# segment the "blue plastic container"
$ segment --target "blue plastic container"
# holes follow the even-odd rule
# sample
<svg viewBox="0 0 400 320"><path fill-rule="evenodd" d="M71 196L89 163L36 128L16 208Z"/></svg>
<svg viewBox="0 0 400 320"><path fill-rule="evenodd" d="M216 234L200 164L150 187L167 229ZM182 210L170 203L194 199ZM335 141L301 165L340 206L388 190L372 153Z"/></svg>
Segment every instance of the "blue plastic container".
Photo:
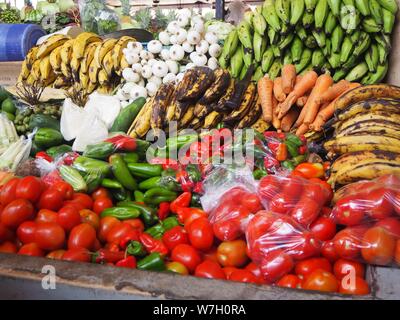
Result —
<svg viewBox="0 0 400 320"><path fill-rule="evenodd" d="M39 26L35 24L0 24L0 61L20 61L24 60L26 55L31 48L36 45L37 40L41 37L46 34L44 30Z"/></svg>

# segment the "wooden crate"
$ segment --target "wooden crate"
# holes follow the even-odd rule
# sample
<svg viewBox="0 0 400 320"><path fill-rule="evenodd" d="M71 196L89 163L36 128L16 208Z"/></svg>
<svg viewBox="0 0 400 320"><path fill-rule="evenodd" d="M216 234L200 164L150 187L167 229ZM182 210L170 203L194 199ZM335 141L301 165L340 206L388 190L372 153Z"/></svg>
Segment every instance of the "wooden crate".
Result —
<svg viewBox="0 0 400 320"><path fill-rule="evenodd" d="M14 86L17 82L18 77L21 70L22 62L23 61L18 61L14 62L0 62L0 85L3 86Z"/></svg>

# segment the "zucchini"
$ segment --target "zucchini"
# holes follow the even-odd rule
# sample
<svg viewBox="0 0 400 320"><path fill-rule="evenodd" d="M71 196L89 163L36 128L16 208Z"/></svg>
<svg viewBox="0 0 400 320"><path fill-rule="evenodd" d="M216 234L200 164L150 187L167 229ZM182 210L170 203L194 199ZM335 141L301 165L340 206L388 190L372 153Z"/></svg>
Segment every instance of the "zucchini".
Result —
<svg viewBox="0 0 400 320"><path fill-rule="evenodd" d="M126 133L139 112L145 103L146 99L142 97L139 97L139 98L135 100L130 104L120 111L119 115L118 115L113 124L110 130L110 132L122 132Z"/></svg>
<svg viewBox="0 0 400 320"><path fill-rule="evenodd" d="M49 115L39 114L34 114L31 118L30 122L29 123L29 129L32 130L35 128L49 128L54 129L58 131L60 130L60 124L59 120L56 119Z"/></svg>
<svg viewBox="0 0 400 320"><path fill-rule="evenodd" d="M34 139L34 141L39 148L43 148L44 149L59 145L61 144L63 140L62 136L60 132L54 129L50 128L40 128L36 133Z"/></svg>

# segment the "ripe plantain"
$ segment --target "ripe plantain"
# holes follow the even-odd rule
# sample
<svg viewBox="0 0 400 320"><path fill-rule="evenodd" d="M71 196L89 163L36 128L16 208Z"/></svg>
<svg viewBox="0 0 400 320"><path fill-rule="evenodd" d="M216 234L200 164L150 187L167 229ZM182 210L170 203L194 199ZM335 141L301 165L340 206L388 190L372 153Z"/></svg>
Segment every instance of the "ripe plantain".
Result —
<svg viewBox="0 0 400 320"><path fill-rule="evenodd" d="M193 120L195 116L194 115L194 106L192 105L190 106L189 106L187 110L183 116L179 123L179 128L187 128L188 124Z"/></svg>
<svg viewBox="0 0 400 320"><path fill-rule="evenodd" d="M50 63L54 72L57 74L60 74L61 72L61 61L62 63L61 56L61 52L62 46L55 48L50 54Z"/></svg>
<svg viewBox="0 0 400 320"><path fill-rule="evenodd" d="M238 109L234 110L225 118L224 119L224 123L231 124L241 120L247 113L253 105L256 100L255 100L257 95L257 91L256 87L254 83L250 83L245 92L240 105Z"/></svg>
<svg viewBox="0 0 400 320"><path fill-rule="evenodd" d="M258 120L250 127L260 133L262 133L266 131L270 128L270 123L268 123L260 116Z"/></svg>
<svg viewBox="0 0 400 320"><path fill-rule="evenodd" d="M85 54L85 50L88 44L92 43L93 42L97 42L101 41L101 38L97 35L93 33L87 32L83 32L76 37L74 46L72 54L73 58L79 61L84 58Z"/></svg>
<svg viewBox="0 0 400 320"><path fill-rule="evenodd" d="M235 80L231 78L230 83L224 94L218 101L213 104L212 105L212 110L219 111L217 112L222 112L227 111L225 105L226 102L230 100L233 96L235 92Z"/></svg>
<svg viewBox="0 0 400 320"><path fill-rule="evenodd" d="M207 67L196 67L186 72L182 80L178 85L177 92L177 97L178 101L187 101L199 99L211 85L215 79L213 71Z"/></svg>
<svg viewBox="0 0 400 320"><path fill-rule="evenodd" d="M204 120L203 128L206 129L208 129L215 128L217 125L221 120L223 116L223 114L216 111L213 111L207 115Z"/></svg>
<svg viewBox="0 0 400 320"><path fill-rule="evenodd" d="M102 45L98 47L96 51L95 52L94 59L97 67L100 68L102 65L103 60L106 54L110 51L111 51L114 46L117 42L119 40L115 39L108 39L104 41L103 41Z"/></svg>
<svg viewBox="0 0 400 320"><path fill-rule="evenodd" d="M50 73L54 72L53 71L50 62L50 57L48 54L47 56L41 59L40 62L39 66L40 70L41 78L42 81L48 81L46 80L50 77Z"/></svg>
<svg viewBox="0 0 400 320"><path fill-rule="evenodd" d="M60 34L56 34L52 36L51 36L42 43L36 53L36 59L41 59L48 55L49 54L56 48L64 44L67 40L71 39L69 36Z"/></svg>
<svg viewBox="0 0 400 320"><path fill-rule="evenodd" d="M226 91L226 90L230 84L231 77L228 71L221 68L217 68L219 69L214 70L214 74L215 80L211 85L205 92L203 96L199 101L201 103L208 104L218 100L222 96L223 96Z"/></svg>
<svg viewBox="0 0 400 320"><path fill-rule="evenodd" d="M112 59L113 67L116 71L119 68L121 59L122 59L123 55L123 49L126 48L127 44L132 41L137 41L132 37L126 36L122 36L117 42L111 51L113 52L111 53Z"/></svg>
<svg viewBox="0 0 400 320"><path fill-rule="evenodd" d="M175 120L175 115L177 104L176 96L175 91L174 94L173 93L172 98L167 108L165 117L165 121L164 126L167 127L170 122Z"/></svg>
<svg viewBox="0 0 400 320"><path fill-rule="evenodd" d="M65 76L59 75L55 80L53 83L53 88L59 89L68 87L72 84L64 77Z"/></svg>
<svg viewBox="0 0 400 320"><path fill-rule="evenodd" d="M31 69L33 64L36 60L36 56L39 49L39 47L38 46L34 46L29 50L25 59L27 63L27 67L30 71Z"/></svg>
<svg viewBox="0 0 400 320"><path fill-rule="evenodd" d="M130 67L130 66L126 59L124 55L123 55L120 61L120 65L119 68L118 68L114 70L117 75L121 77L122 71L123 70L126 68Z"/></svg>
<svg viewBox="0 0 400 320"><path fill-rule="evenodd" d="M175 120L180 121L180 120L186 112L188 108L189 108L191 104L192 106L192 102L188 101L183 102L178 100L176 101L175 112Z"/></svg>
<svg viewBox="0 0 400 320"><path fill-rule="evenodd" d="M151 119L150 120L151 128L154 129L163 127L164 119L165 119L166 111L168 106L171 101L174 90L174 86L170 83L161 85L153 99Z"/></svg>
<svg viewBox="0 0 400 320"><path fill-rule="evenodd" d="M28 69L27 64L27 59L25 59L22 63L21 69L21 73L20 71L18 82L20 82L24 80L28 79L28 78L30 74L30 69Z"/></svg>
<svg viewBox="0 0 400 320"><path fill-rule="evenodd" d="M101 45L101 42L94 42L92 43L91 43L87 46L85 51L85 55L81 62L80 67L80 71L81 69L83 73L87 73L89 68L89 66L92 61L97 47Z"/></svg>
<svg viewBox="0 0 400 320"><path fill-rule="evenodd" d="M39 81L41 77L40 68L40 64L41 60L36 60L33 64L32 66L31 73L32 76L35 81Z"/></svg>
<svg viewBox="0 0 400 320"><path fill-rule="evenodd" d="M105 70L101 69L102 70L99 70L97 78L98 78L98 83L102 86L104 86L110 83L108 76Z"/></svg>
<svg viewBox="0 0 400 320"><path fill-rule="evenodd" d="M102 66L106 73L107 73L108 77L111 77L113 73L113 67L112 54L111 56L112 52L113 51L109 51L105 56L102 62Z"/></svg>
<svg viewBox="0 0 400 320"><path fill-rule="evenodd" d="M147 133L150 128L150 121L152 113L152 108L154 97L151 97L145 104L136 117L128 131L128 135L134 138L138 137L142 137Z"/></svg>
<svg viewBox="0 0 400 320"><path fill-rule="evenodd" d="M255 105L248 113L248 114L243 117L237 125L236 128L243 129L241 128L246 128L250 127L258 121L262 114L262 111L260 99L258 98Z"/></svg>
<svg viewBox="0 0 400 320"><path fill-rule="evenodd" d="M98 74L100 70L96 65L95 60L93 59L89 66L89 76L90 82L95 83L97 83L97 80Z"/></svg>
<svg viewBox="0 0 400 320"><path fill-rule="evenodd" d="M362 114L359 114L349 119L339 122L333 126L337 127L336 128L336 133L339 133L347 128L355 125L361 128L363 123L370 121L374 121L376 122L381 121L389 122L400 123L400 114L393 114L382 111L373 111L375 112L370 112Z"/></svg>

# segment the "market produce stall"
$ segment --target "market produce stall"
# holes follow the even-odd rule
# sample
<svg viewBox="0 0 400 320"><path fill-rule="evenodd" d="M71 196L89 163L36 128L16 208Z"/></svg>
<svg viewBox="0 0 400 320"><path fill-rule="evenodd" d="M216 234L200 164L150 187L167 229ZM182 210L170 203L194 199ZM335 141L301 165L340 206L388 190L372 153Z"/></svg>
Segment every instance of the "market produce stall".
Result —
<svg viewBox="0 0 400 320"><path fill-rule="evenodd" d="M85 30L76 35L61 33L51 35L30 49L23 62L16 87L0 90L0 252L15 253L3 256L0 272L3 285L8 286L21 282L29 288L28 293L48 297L40 288L41 268L45 263L56 268L58 297L65 295L134 298L237 298L342 299L352 298L371 299L398 298L399 290L389 277L400 273L400 168L398 123L400 87L382 82L387 77L393 79L388 57L395 60L392 39L398 7L395 1L296 1L266 0L235 26L182 9L161 30L153 31L154 40L141 42L133 36L112 33L115 37L101 37L100 21L94 26L82 20ZM99 3L98 13L117 14ZM88 7L81 7L81 16L88 16ZM17 297L27 297L9 289ZM212 295L211 289L223 292Z"/></svg>

